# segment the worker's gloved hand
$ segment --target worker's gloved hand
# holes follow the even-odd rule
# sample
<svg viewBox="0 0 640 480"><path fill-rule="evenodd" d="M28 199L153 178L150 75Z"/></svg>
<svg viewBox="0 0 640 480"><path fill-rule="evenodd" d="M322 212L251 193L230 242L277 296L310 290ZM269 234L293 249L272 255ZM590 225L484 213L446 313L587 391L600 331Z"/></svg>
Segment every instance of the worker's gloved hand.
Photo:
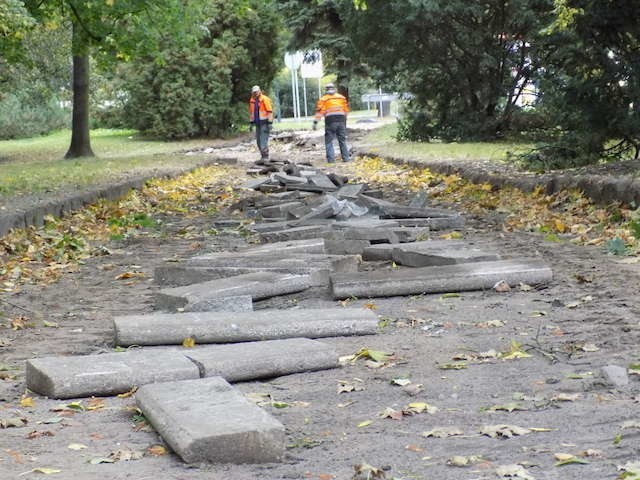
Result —
<svg viewBox="0 0 640 480"><path fill-rule="evenodd" d="M317 126L318 122L316 121L314 121L312 125L312 129L315 130L317 130Z"/></svg>

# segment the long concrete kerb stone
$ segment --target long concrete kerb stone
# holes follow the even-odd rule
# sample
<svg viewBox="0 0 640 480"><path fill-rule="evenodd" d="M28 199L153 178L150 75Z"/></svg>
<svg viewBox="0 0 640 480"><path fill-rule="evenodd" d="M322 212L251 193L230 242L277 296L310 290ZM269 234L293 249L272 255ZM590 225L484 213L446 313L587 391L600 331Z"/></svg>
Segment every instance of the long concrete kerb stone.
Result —
<svg viewBox="0 0 640 480"><path fill-rule="evenodd" d="M491 289L497 282L503 280L511 285L520 283L533 284L543 284L552 280L552 270L540 260L504 260L488 262L467 263L452 265L416 268L405 268L395 271L384 271L349 274L335 274L331 276L332 289L334 298L366 297L378 297L466 291Z"/></svg>
<svg viewBox="0 0 640 480"><path fill-rule="evenodd" d="M83 356L51 357L36 358L26 362L26 380L27 388L42 395L58 399L94 396L104 396L113 395L129 391L132 387L150 383L199 378L199 368L183 354L177 351L158 350L154 351L132 350L132 351Z"/></svg>
<svg viewBox="0 0 640 480"><path fill-rule="evenodd" d="M153 427L180 457L187 463L207 462L212 463L263 463L280 461L284 455L285 438L283 425L267 412L249 401L220 376L205 379L174 382L143 386L136 394L136 402Z"/></svg>
<svg viewBox="0 0 640 480"><path fill-rule="evenodd" d="M262 310L249 313L215 312L119 316L114 318L115 343L122 346L139 345L160 345L181 344L185 338L193 338L197 344L241 342L302 337L313 338L375 334L377 330L378 318L371 310L351 308L316 309Z"/></svg>

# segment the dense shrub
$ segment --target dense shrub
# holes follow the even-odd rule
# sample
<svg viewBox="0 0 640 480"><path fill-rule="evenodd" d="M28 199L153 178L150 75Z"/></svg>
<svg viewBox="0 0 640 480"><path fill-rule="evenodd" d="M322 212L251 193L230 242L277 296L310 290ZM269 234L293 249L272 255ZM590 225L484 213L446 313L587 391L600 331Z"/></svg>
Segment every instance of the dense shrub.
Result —
<svg viewBox="0 0 640 480"><path fill-rule="evenodd" d="M69 126L70 112L61 107L57 99L51 98L44 103L34 104L26 101L15 94L6 94L0 101L0 140L23 138L45 134L51 131Z"/></svg>

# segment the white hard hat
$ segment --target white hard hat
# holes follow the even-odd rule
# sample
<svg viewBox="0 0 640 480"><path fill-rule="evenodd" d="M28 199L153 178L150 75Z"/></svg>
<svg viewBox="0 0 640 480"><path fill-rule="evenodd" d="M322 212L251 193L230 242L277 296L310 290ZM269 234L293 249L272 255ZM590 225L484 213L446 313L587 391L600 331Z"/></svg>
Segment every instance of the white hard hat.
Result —
<svg viewBox="0 0 640 480"><path fill-rule="evenodd" d="M325 87L325 89L335 89L335 85L332 83L328 83Z"/></svg>
<svg viewBox="0 0 640 480"><path fill-rule="evenodd" d="M261 90L259 86L258 85L254 85L251 90L252 93L259 92Z"/></svg>

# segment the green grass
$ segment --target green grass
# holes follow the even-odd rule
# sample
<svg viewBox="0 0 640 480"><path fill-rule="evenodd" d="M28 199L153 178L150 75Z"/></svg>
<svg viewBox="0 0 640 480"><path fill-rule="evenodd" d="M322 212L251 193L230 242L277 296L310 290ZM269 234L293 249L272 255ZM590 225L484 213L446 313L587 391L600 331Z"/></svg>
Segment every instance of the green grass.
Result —
<svg viewBox="0 0 640 480"><path fill-rule="evenodd" d="M363 143L368 145L367 151L381 155L405 157L411 159L449 159L505 161L508 152L515 152L527 150L532 145L524 143L504 142L475 142L461 143L455 142L451 143L437 142L422 143L418 142L397 142L394 137L397 132L397 124L393 123L381 127L374 130L363 139Z"/></svg>
<svg viewBox="0 0 640 480"><path fill-rule="evenodd" d="M5 196L52 191L72 187L80 188L92 184L98 184L113 179L122 179L128 176L146 174L162 168L193 165L198 160L198 156L186 156L179 153L185 150L211 145L214 141L204 139L179 142L150 141L137 137L134 131L118 130L95 130L91 132L92 148L97 157L89 157L74 159L64 159L70 140L70 131L61 131L45 136L18 140L0 141L0 195Z"/></svg>

